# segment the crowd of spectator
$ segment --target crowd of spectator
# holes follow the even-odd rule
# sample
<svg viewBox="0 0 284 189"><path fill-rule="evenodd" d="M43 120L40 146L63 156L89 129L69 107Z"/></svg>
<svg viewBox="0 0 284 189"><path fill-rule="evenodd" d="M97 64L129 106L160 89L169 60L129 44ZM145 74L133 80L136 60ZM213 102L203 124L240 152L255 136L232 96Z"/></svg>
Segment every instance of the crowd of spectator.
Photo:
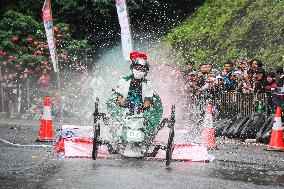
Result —
<svg viewBox="0 0 284 189"><path fill-rule="evenodd" d="M53 116L63 112L62 116L74 116L78 107L78 103L88 106L92 103L88 101L94 90L89 86L92 81L92 77L88 70L84 69L77 70L76 73L80 73L74 83L70 82L76 89L76 94L71 94L63 96L57 92L52 95L52 81L57 79L51 79L50 72L45 69L36 71L27 68L23 69L18 69L2 70L2 75L0 78L1 90L0 103L2 112L22 114L26 113L33 114L42 114L44 97L48 95L51 96ZM186 83L185 87L187 92L193 94L199 94L203 92L208 93L216 93L222 91L244 93L242 94L261 93L272 92L284 94L284 72L282 67L277 67L274 72L267 72L261 60L257 59L250 60L238 60L234 63L229 61L225 62L222 67L218 68L209 63L200 64L198 68L194 61L187 61L184 73L184 80ZM62 109L60 111L60 104ZM83 101L79 99L85 99Z"/></svg>
<svg viewBox="0 0 284 189"><path fill-rule="evenodd" d="M195 61L190 61L186 62L187 69L184 73L188 93L194 93L204 91L209 91L213 92L220 91L234 91L242 93L262 93L270 91L280 92L284 92L283 87L284 76L282 67L276 68L275 72L267 72L264 68L262 61L258 59L254 59L250 60L237 60L235 63L228 61L224 63L223 67L218 69L214 67L214 65L209 63L201 64L197 70L195 67Z"/></svg>
<svg viewBox="0 0 284 189"><path fill-rule="evenodd" d="M1 88L0 105L1 103L1 112L5 112L11 114L23 114L29 111L35 113L41 114L40 110L43 106L43 101L45 96L49 95L51 84L51 80L49 74L46 69L40 70L37 73L30 69L26 68L24 69L14 69L4 70L0 78Z"/></svg>

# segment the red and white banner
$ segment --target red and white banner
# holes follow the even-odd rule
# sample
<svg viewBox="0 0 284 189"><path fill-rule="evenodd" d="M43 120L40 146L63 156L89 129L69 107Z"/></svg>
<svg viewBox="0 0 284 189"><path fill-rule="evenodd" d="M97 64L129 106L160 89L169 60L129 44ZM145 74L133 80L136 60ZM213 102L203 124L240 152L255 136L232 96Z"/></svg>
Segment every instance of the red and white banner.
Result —
<svg viewBox="0 0 284 189"><path fill-rule="evenodd" d="M125 0L116 0L116 4L117 12L121 29L121 39L123 55L126 62L130 60L129 55L130 57L130 52L132 52L132 42L130 28L128 16L127 9L126 5Z"/></svg>
<svg viewBox="0 0 284 189"><path fill-rule="evenodd" d="M51 59L53 66L54 72L58 72L58 61L56 53L55 41L53 27L53 20L52 16L51 5L50 0L45 0L42 10L42 15L45 29L50 53Z"/></svg>

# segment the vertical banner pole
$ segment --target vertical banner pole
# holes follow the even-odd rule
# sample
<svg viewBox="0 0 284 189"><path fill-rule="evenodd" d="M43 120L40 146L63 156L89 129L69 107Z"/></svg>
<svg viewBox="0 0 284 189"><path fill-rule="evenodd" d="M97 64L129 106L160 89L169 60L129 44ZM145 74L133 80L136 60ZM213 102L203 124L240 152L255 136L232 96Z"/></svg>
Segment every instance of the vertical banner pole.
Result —
<svg viewBox="0 0 284 189"><path fill-rule="evenodd" d="M60 74L58 64L58 59L56 54L56 50L54 34L53 25L53 20L52 16L51 5L50 0L45 0L42 10L42 15L45 29L46 33L47 40L50 53L51 59L53 66L54 71L57 75L57 84L59 95L60 101L61 93L60 78ZM59 108L61 109L61 101L59 104Z"/></svg>
<svg viewBox="0 0 284 189"><path fill-rule="evenodd" d="M130 28L129 19L126 2L125 0L115 0L116 4L117 12L121 29L121 39L123 55L125 61L129 61L130 59L130 52L132 52L132 40Z"/></svg>
<svg viewBox="0 0 284 189"><path fill-rule="evenodd" d="M4 96L3 93L3 89L1 85L1 108L3 113L4 111L4 98L3 100ZM2 77L2 66L0 66L0 77Z"/></svg>

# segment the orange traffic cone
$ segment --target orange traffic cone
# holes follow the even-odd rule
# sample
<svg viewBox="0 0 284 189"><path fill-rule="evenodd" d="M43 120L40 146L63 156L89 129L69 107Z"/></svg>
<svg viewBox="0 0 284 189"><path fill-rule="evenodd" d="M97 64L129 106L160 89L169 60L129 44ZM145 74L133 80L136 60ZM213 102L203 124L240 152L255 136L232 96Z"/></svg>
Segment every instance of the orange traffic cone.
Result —
<svg viewBox="0 0 284 189"><path fill-rule="evenodd" d="M215 137L215 133L213 126L212 109L212 104L210 103L208 103L206 110L203 124L202 141L203 145L208 149L212 149L217 148Z"/></svg>
<svg viewBox="0 0 284 189"><path fill-rule="evenodd" d="M281 110L279 106L277 106L275 114L274 122L275 121L272 128L272 131L269 144L268 150L284 151L283 133L282 123L281 118L282 115Z"/></svg>
<svg viewBox="0 0 284 189"><path fill-rule="evenodd" d="M44 107L43 116L41 122L39 133L36 141L41 142L49 142L53 141L53 134L52 123L51 114L50 101L50 97L46 95L44 103Z"/></svg>

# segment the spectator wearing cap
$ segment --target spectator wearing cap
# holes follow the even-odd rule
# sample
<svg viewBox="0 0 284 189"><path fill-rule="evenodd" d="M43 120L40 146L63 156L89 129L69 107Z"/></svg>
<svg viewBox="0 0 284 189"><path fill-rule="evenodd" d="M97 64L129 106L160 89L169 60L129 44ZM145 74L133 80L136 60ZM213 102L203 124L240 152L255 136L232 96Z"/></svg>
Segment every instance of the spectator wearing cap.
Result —
<svg viewBox="0 0 284 189"><path fill-rule="evenodd" d="M276 72L276 77L277 75L276 79L276 83L277 87L281 88L284 87L284 72L282 67L277 67Z"/></svg>
<svg viewBox="0 0 284 189"><path fill-rule="evenodd" d="M208 91L209 93L213 94L218 91L218 85L219 85L217 77L216 79L216 74L215 76L214 72L211 71L207 76L206 79L206 83L203 87L203 89Z"/></svg>
<svg viewBox="0 0 284 189"><path fill-rule="evenodd" d="M260 68L257 68L255 76L255 85L254 92L259 93L263 93L265 92L265 88L268 84L267 83L265 71L262 67L258 67Z"/></svg>

